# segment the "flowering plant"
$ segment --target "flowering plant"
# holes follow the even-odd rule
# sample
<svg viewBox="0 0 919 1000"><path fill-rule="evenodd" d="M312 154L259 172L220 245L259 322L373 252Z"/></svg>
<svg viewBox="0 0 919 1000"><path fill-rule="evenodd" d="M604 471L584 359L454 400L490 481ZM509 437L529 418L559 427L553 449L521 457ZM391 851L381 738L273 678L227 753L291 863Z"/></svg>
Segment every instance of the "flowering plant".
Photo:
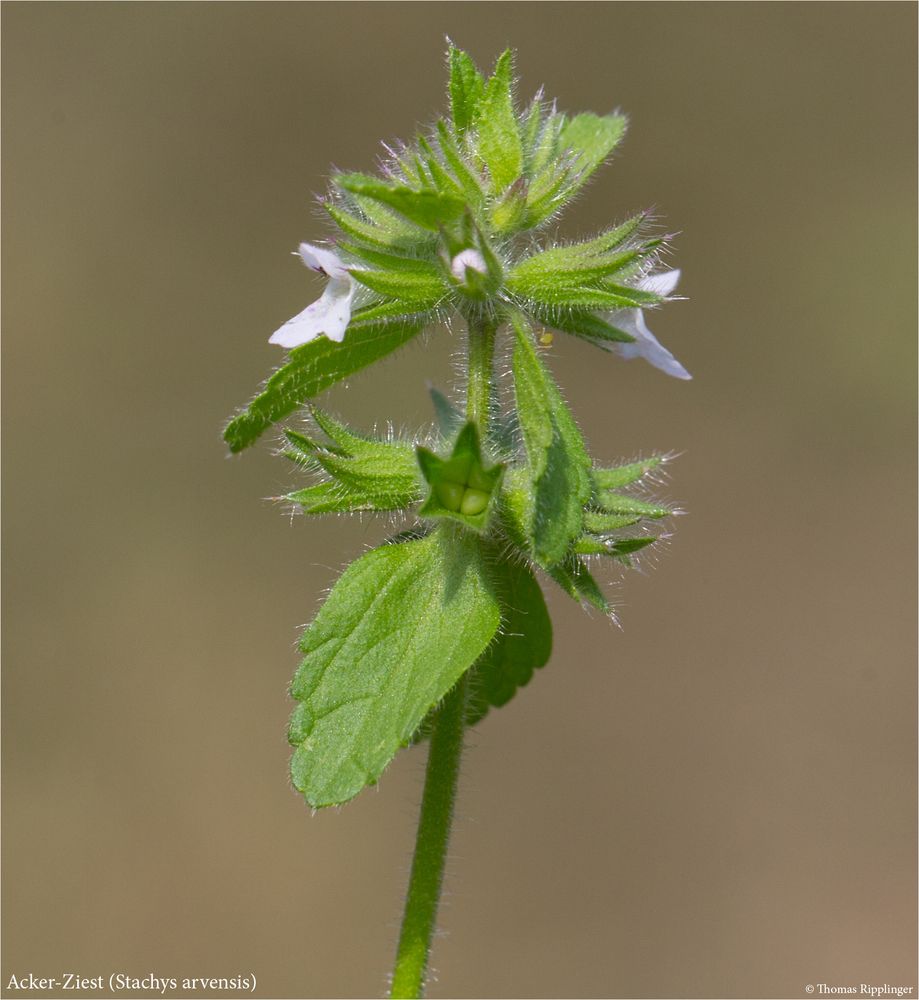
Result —
<svg viewBox="0 0 919 1000"><path fill-rule="evenodd" d="M659 268L665 238L651 234L649 216L641 213L583 242L546 243L540 237L618 145L627 127L624 115L562 114L538 96L522 110L515 105L512 53L504 52L486 79L464 51L449 49L450 115L409 143L388 147L380 176L338 171L323 205L335 227L332 248L301 244L302 262L329 278L322 296L278 330L270 341L291 350L286 362L224 430L231 452L239 452L303 404L309 404L309 433L287 428L283 453L316 480L284 498L308 514L366 511L405 512L407 529L361 557L344 572L300 642L303 658L290 689L296 704L290 726L292 782L314 809L345 802L376 780L400 747L430 738L429 769L391 996L421 995L436 915L464 729L509 701L551 655L551 626L537 571L578 601L610 614L609 603L588 567L603 558L626 564L659 537L653 526L673 512L642 490L664 459L595 464L544 359L552 331L566 333L627 358L641 356L673 377L691 377L649 330L644 315L673 293L680 272ZM418 338L423 330L460 318L466 327L466 405L432 390L437 425L423 441L359 433L309 402L323 390ZM495 381L496 343L506 341L514 389L503 396Z"/></svg>

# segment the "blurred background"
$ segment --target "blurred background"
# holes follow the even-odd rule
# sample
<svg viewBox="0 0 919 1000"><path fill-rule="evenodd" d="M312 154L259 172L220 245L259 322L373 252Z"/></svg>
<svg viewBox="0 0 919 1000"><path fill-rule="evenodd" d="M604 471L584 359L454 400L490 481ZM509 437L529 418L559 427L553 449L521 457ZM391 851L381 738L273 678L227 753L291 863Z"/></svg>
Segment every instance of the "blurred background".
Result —
<svg viewBox="0 0 919 1000"><path fill-rule="evenodd" d="M381 140L409 135L443 110L445 35L487 67L506 44L517 48L522 97L544 84L563 110L627 110L633 123L626 143L562 223L559 234L576 238L653 204L677 237L672 258L688 300L655 313L653 329L696 377L687 384L558 336L550 360L596 455L608 460L670 450L682 453L663 494L688 509L658 565L614 584L621 630L552 591L556 652L532 685L470 735L431 997L800 997L807 983L915 985L915 426L916 8L909 4L82 4L7 4L3 11L5 151L4 466L5 533L4 734L4 985L12 974L224 976L255 972L261 997L358 997L382 994L394 950L424 768L424 749L401 753L380 784L343 809L313 816L287 784L287 685L297 663L295 640L342 566L387 531L374 519L292 520L266 500L300 482L267 442L227 461L220 428L283 355L266 337L321 290L289 251L326 233L312 194L324 191L330 165L373 170ZM361 428L388 421L412 431L431 420L425 380L449 386L454 339L446 332L326 394L324 404Z"/></svg>

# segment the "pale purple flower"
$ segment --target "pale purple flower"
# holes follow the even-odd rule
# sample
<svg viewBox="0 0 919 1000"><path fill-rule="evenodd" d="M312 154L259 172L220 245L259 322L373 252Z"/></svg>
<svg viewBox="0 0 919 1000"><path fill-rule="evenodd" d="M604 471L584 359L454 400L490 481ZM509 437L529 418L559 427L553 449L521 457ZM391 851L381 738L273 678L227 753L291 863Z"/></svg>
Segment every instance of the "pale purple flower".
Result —
<svg viewBox="0 0 919 1000"><path fill-rule="evenodd" d="M667 374L680 379L688 380L693 377L672 354L662 346L646 325L643 310L638 308L619 310L605 317L611 325L635 338L634 342L607 342L603 345L626 359L641 357ZM639 289L665 297L673 292L681 275L678 269L645 276L638 284Z"/></svg>
<svg viewBox="0 0 919 1000"><path fill-rule="evenodd" d="M342 341L351 316L351 305L356 289L356 284L344 263L332 251L301 242L298 253L306 266L328 277L329 281L321 297L282 326L269 338L269 342L287 348L293 348L309 342L322 335L335 342Z"/></svg>

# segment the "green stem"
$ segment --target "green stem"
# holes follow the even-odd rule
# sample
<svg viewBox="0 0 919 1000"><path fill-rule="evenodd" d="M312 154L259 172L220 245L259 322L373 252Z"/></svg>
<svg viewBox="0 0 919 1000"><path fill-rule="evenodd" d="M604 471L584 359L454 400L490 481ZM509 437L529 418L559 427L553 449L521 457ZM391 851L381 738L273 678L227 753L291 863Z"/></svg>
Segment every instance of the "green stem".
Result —
<svg viewBox="0 0 919 1000"><path fill-rule="evenodd" d="M467 671L445 698L437 712L431 737L422 802L408 891L390 992L391 1000L414 1000L423 996L429 954L435 928L458 783L464 731L469 672ZM483 437L487 429L491 402L491 391L496 325L490 321L469 321L469 373L467 395L467 419L476 423Z"/></svg>
<svg viewBox="0 0 919 1000"><path fill-rule="evenodd" d="M489 414L491 406L491 392L496 329L496 324L489 320L470 320L468 326L469 345L467 399L467 419L476 423L482 437L487 429Z"/></svg>
<svg viewBox="0 0 919 1000"><path fill-rule="evenodd" d="M446 697L437 713L431 738L422 803L409 886L390 994L391 999L423 997L429 952L435 928L459 775L468 682L468 671Z"/></svg>

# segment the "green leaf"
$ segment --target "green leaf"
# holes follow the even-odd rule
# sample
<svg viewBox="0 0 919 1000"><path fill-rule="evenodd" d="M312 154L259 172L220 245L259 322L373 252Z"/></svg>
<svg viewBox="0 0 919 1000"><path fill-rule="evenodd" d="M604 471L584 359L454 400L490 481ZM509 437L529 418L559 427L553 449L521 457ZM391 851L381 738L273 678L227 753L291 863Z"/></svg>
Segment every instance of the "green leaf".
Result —
<svg viewBox="0 0 919 1000"><path fill-rule="evenodd" d="M642 212L591 239L564 247L565 251L576 251L585 258L591 258L604 255L617 250L633 236L637 235L648 218L648 213ZM660 246L663 241L659 240L653 240L645 243L643 247L648 250L652 250Z"/></svg>
<svg viewBox="0 0 919 1000"><path fill-rule="evenodd" d="M503 529L510 542L524 555L528 557L532 556L530 537L535 505L531 484L528 475L529 470L518 467L508 469L502 483L500 495L500 510Z"/></svg>
<svg viewBox="0 0 919 1000"><path fill-rule="evenodd" d="M594 313L581 310L562 307L537 307L530 307L530 314L542 324L556 330L584 338L591 342L634 342L635 337L613 326Z"/></svg>
<svg viewBox="0 0 919 1000"><path fill-rule="evenodd" d="M325 471L355 497L364 499L367 504L375 509L399 509L417 500L420 494L415 464L408 461L408 456L393 448L390 453L358 456L338 456L331 452L318 452L317 460Z"/></svg>
<svg viewBox="0 0 919 1000"><path fill-rule="evenodd" d="M637 308L648 308L658 305L665 300L659 294L636 287L632 287L612 282L613 281L604 280L599 283L598 287L610 293L618 296L628 303L628 307Z"/></svg>
<svg viewBox="0 0 919 1000"><path fill-rule="evenodd" d="M420 310L427 310L433 307L450 292L439 270L428 264L424 269L420 268L395 271L354 269L351 274L361 284L377 293L402 302L405 306Z"/></svg>
<svg viewBox="0 0 919 1000"><path fill-rule="evenodd" d="M310 406L310 414L317 425L335 445L334 450L342 454L361 456L387 455L394 451L405 455L407 462L411 463L412 446L406 442L391 441L383 440L377 437L359 433L354 431L318 407ZM290 432L285 432L290 439Z"/></svg>
<svg viewBox="0 0 919 1000"><path fill-rule="evenodd" d="M623 272L627 273L639 262L656 254L665 241L659 238L647 239L639 244L628 245L630 239L639 232L648 217L642 213L590 240L549 248L534 254L520 262L511 272L513 279L520 282L521 286L545 284L564 277L567 284L591 282Z"/></svg>
<svg viewBox="0 0 919 1000"><path fill-rule="evenodd" d="M622 556L634 553L657 541L657 536L648 536L644 537L632 538L618 540L610 547L609 551L616 556Z"/></svg>
<svg viewBox="0 0 919 1000"><path fill-rule="evenodd" d="M390 320L422 326L426 326L431 320L430 311L434 305L425 306L421 301L409 302L399 299L383 299L361 308L355 311L352 316L352 323L360 321L365 323L376 322L380 320Z"/></svg>
<svg viewBox="0 0 919 1000"><path fill-rule="evenodd" d="M481 103L478 122L478 150L488 168L492 178L495 193L500 193L522 174L523 154L518 122L514 111L512 90L513 80L513 54L507 49L498 59L493 74L486 84Z"/></svg>
<svg viewBox="0 0 919 1000"><path fill-rule="evenodd" d="M463 192L462 186L445 168L433 147L424 136L419 136L417 140L418 145L424 157L424 165L436 189L445 193L461 196Z"/></svg>
<svg viewBox="0 0 919 1000"><path fill-rule="evenodd" d="M596 496L596 502L603 510L613 514L624 515L634 515L655 519L670 516L673 511L665 507L606 490L600 490Z"/></svg>
<svg viewBox="0 0 919 1000"><path fill-rule="evenodd" d="M641 519L641 515L629 514L608 513L595 511L586 511L584 515L584 529L596 535L604 535L638 523Z"/></svg>
<svg viewBox="0 0 919 1000"><path fill-rule="evenodd" d="M350 243L346 241L339 241L338 245L340 250L360 258L361 262L369 264L375 268L400 273L420 274L435 277L441 273L437 264L431 261L408 255L397 250L372 248Z"/></svg>
<svg viewBox="0 0 919 1000"><path fill-rule="evenodd" d="M524 171L527 175L531 175L534 152L544 123L544 116L541 91L530 103L526 110L520 117L520 126L521 140L524 157Z"/></svg>
<svg viewBox="0 0 919 1000"><path fill-rule="evenodd" d="M301 641L304 658L291 685L291 694L299 703L290 723L289 740L296 748L291 761L292 782L314 808L344 803L377 779L396 751L412 737L427 712L483 653L498 629L501 612L486 573L480 546L468 536L440 530L425 538L376 548L346 569Z"/></svg>
<svg viewBox="0 0 919 1000"><path fill-rule="evenodd" d="M526 564L507 561L499 557L492 564L492 575L501 610L501 627L495 639L474 667L471 679L466 721L468 725L473 725L486 715L490 707L501 707L512 699L518 689L530 681L534 671L548 663L552 647L552 627L541 588Z"/></svg>
<svg viewBox="0 0 919 1000"><path fill-rule="evenodd" d="M563 113L551 112L542 120L542 125L537 136L527 151L527 165L528 175L536 179L548 169L552 170L551 165L556 152L559 137L566 121L566 117Z"/></svg>
<svg viewBox="0 0 919 1000"><path fill-rule="evenodd" d="M255 442L262 433L275 422L285 417L304 401L317 395L330 386L364 368L405 344L421 331L419 323L374 323L366 325L352 321L341 344L322 337L292 350L287 363L275 371L246 409L231 420L224 432L224 438L233 453L237 453Z"/></svg>
<svg viewBox="0 0 919 1000"><path fill-rule="evenodd" d="M472 205L477 205L485 198L479 178L468 165L454 139L443 120L439 120L437 125L439 144L445 160L461 188Z"/></svg>
<svg viewBox="0 0 919 1000"><path fill-rule="evenodd" d="M506 189L504 193L492 206L490 210L490 218L495 231L499 233L508 233L520 227L526 208L528 186L525 177L519 177Z"/></svg>
<svg viewBox="0 0 919 1000"><path fill-rule="evenodd" d="M639 481L648 473L661 465L664 460L663 456L657 455L646 459L609 468L594 468L591 473L596 489L601 490L615 490Z"/></svg>
<svg viewBox="0 0 919 1000"><path fill-rule="evenodd" d="M591 496L590 461L579 431L552 378L537 355L530 330L518 315L512 319L516 338L513 361L517 412L527 454L534 499L534 508L530 536L534 556L541 566L548 567L560 561L582 529L583 506Z"/></svg>
<svg viewBox="0 0 919 1000"><path fill-rule="evenodd" d="M393 209L418 226L435 232L445 223L460 218L465 208L465 201L458 196L429 190L417 190L404 185L387 183L372 177L360 174L350 174L336 177L337 184L346 191L378 202Z"/></svg>
<svg viewBox="0 0 919 1000"><path fill-rule="evenodd" d="M325 201L326 210L336 223L352 238L366 244L394 251L408 250L417 252L420 247L429 248L434 239L434 234L421 230L409 221L373 199L354 195L340 188L340 203Z"/></svg>
<svg viewBox="0 0 919 1000"><path fill-rule="evenodd" d="M290 431L285 432L288 442L301 455L308 455L308 460L326 472L334 482L334 489L323 489L330 484L322 484L286 495L285 499L300 504L306 513L324 513L330 510L392 510L404 508L419 499L420 487L413 447L408 442L383 440L358 434L317 408L312 408L313 419L331 441L330 445L319 444L304 436Z"/></svg>
<svg viewBox="0 0 919 1000"><path fill-rule="evenodd" d="M525 220L525 227L535 227L544 222L563 207L566 201L565 186L570 176L570 170L566 165L552 162L529 184Z"/></svg>
<svg viewBox="0 0 919 1000"><path fill-rule="evenodd" d="M453 440L465 422L465 417L442 392L435 387L429 386L429 392L434 408L438 430L442 438Z"/></svg>
<svg viewBox="0 0 919 1000"><path fill-rule="evenodd" d="M567 121L559 136L558 143L558 150L569 150L574 156L574 169L577 174L568 188L568 192L572 193L583 185L613 151L624 136L627 124L626 116L619 114L600 116L588 112L579 114Z"/></svg>
<svg viewBox="0 0 919 1000"><path fill-rule="evenodd" d="M327 481L287 494L283 499L300 506L304 514L317 515L331 513L342 513L382 509L374 506L366 497L347 492L340 484L333 481Z"/></svg>
<svg viewBox="0 0 919 1000"><path fill-rule="evenodd" d="M576 246L551 248L525 259L508 274L507 281L512 290L520 294L526 294L531 290L563 284L576 286L591 283L618 273L641 259L646 254L643 249L634 248L617 253L587 257Z"/></svg>
<svg viewBox="0 0 919 1000"><path fill-rule="evenodd" d="M602 555L611 556L630 565L627 558L629 554L636 552L656 541L657 536L649 536L621 539L614 541L605 541L589 535L585 535L575 543L574 552L579 555Z"/></svg>
<svg viewBox="0 0 919 1000"><path fill-rule="evenodd" d="M484 81L472 60L467 53L451 45L449 52L449 65L450 69L449 90L452 120L456 133L461 136L475 121L478 106L484 91Z"/></svg>
<svg viewBox="0 0 919 1000"><path fill-rule="evenodd" d="M617 310L627 308L642 308L660 301L659 297L649 300L644 292L619 286L609 286L595 287L588 285L553 284L527 288L519 293L524 296L529 303L535 303L536 307L548 308L565 307L570 309L587 311L599 309L608 310Z"/></svg>
<svg viewBox="0 0 919 1000"><path fill-rule="evenodd" d="M575 542L573 549L574 554L579 555L609 555L609 545L601 539L590 535L584 535Z"/></svg>
<svg viewBox="0 0 919 1000"><path fill-rule="evenodd" d="M550 568L547 572L557 584L576 601L588 604L596 608L606 615L610 612L610 607L600 588L580 558L571 554L565 561Z"/></svg>
<svg viewBox="0 0 919 1000"><path fill-rule="evenodd" d="M391 248L399 246L401 242L405 242L405 237L397 235L338 206L327 202L324 207L335 223L349 236L362 242L385 248Z"/></svg>
<svg viewBox="0 0 919 1000"><path fill-rule="evenodd" d="M289 429L285 429L284 434L289 446L281 453L310 471L317 471L320 467L314 455L320 446L304 435Z"/></svg>

